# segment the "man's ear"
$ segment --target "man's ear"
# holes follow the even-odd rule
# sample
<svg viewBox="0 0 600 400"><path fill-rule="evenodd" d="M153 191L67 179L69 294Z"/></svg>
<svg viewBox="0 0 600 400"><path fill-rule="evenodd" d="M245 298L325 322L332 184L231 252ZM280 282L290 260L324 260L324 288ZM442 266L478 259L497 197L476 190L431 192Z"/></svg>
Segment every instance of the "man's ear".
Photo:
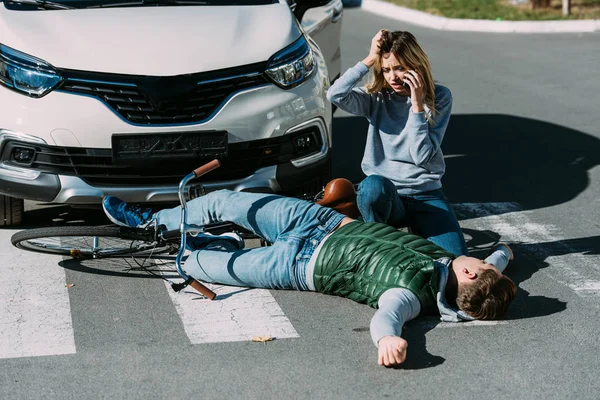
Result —
<svg viewBox="0 0 600 400"><path fill-rule="evenodd" d="M477 273L468 269L469 268L463 267L461 270L461 271L468 279L473 280L477 278Z"/></svg>

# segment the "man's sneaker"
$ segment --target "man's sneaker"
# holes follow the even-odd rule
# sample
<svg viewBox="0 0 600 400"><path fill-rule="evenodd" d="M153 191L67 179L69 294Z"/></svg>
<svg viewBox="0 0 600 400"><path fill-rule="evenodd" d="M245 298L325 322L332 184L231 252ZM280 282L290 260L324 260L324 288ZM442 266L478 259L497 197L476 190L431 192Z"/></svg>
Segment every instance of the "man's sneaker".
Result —
<svg viewBox="0 0 600 400"><path fill-rule="evenodd" d="M243 239L237 234L233 232L228 232L218 235L214 235L210 233L206 232L205 233L201 233L196 236L188 237L186 241L186 247L191 250L197 250L201 249L205 247L209 244L216 241L226 241L232 244L236 249L240 250L244 248L245 244Z"/></svg>
<svg viewBox="0 0 600 400"><path fill-rule="evenodd" d="M144 209L140 207L131 205L116 197L112 196L105 196L102 202L103 209L108 218L115 224L126 227L139 227L144 226L147 222L151 220L153 213L152 209L148 208Z"/></svg>

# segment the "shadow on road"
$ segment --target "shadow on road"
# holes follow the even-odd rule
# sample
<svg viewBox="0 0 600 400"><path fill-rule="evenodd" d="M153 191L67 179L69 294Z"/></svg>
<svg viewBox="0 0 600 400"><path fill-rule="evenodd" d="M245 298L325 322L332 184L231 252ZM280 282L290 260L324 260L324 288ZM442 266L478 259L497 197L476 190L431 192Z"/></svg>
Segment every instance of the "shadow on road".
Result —
<svg viewBox="0 0 600 400"><path fill-rule="evenodd" d="M564 203L572 199L586 189L589 183L588 171L600 163L600 140L590 135L565 127L542 121L508 115L488 114L460 115L452 115L442 146L446 158L447 172L443 179L445 193L452 203L481 202L517 202L525 209L536 209ZM346 178L358 183L364 176L360 168L369 122L363 117L340 117L333 120L333 176Z"/></svg>
<svg viewBox="0 0 600 400"><path fill-rule="evenodd" d="M496 114L476 114L472 115L452 115L442 146L448 169L443 179L444 190L451 203L516 202L525 210L537 209L561 204L569 201L584 191L589 184L589 170L600 164L600 140L590 135L567 127L528 118ZM588 238L558 241L547 243L511 243L514 253L521 255L506 272L518 284L528 279L537 271L548 266L547 257L573 253L596 254L600 252L600 236ZM334 117L333 176L347 178L356 183L364 178L360 165L364 148L368 123L364 117ZM508 319L521 319L549 315L566 310L566 302L546 296L530 296L527 291L519 288L519 293L509 312ZM465 229L465 233L472 238L467 243L473 256L484 258L491 247L488 243L497 243L500 235L491 231L476 231ZM421 353L426 354L423 344ZM459 219L471 218L463 215ZM482 251L481 244L487 244Z"/></svg>
<svg viewBox="0 0 600 400"><path fill-rule="evenodd" d="M142 258L116 258L86 259L87 260L71 259L71 258L60 261L58 265L68 270L82 272L89 274L131 278L156 279L174 279L179 277L174 265L174 257L165 258L168 261L162 261L158 258L150 262ZM163 267L168 266L168 268Z"/></svg>
<svg viewBox="0 0 600 400"><path fill-rule="evenodd" d="M18 229L27 229L40 227L90 225L105 225L112 224L104 214L100 206L95 207L91 206L88 208L76 208L65 205L46 205L43 203L30 203L40 208L30 209L25 211L22 225L18 226ZM15 227L8 227L3 229L15 229Z"/></svg>
<svg viewBox="0 0 600 400"><path fill-rule="evenodd" d="M447 173L444 179L445 191L452 202L517 202L526 209L536 209L564 203L574 198L586 189L589 183L588 171L600 163L600 140L590 135L566 127L531 119L506 115L489 114L485 115L457 115L452 117L442 149L447 158Z"/></svg>
<svg viewBox="0 0 600 400"><path fill-rule="evenodd" d="M410 370L415 370L435 367L444 363L446 358L432 354L427 351L426 340L426 333L435 327L436 323L425 326L422 324L416 325L409 322L405 326L402 333L402 337L410 344L405 362L395 369Z"/></svg>

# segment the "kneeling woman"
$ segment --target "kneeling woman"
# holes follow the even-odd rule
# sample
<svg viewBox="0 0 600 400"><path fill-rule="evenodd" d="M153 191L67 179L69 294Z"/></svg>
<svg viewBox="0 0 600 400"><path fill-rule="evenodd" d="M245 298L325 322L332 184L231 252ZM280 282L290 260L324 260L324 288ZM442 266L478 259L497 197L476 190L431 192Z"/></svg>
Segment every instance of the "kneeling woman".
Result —
<svg viewBox="0 0 600 400"><path fill-rule="evenodd" d="M383 30L378 32L372 40L369 56L347 71L331 86L327 94L330 101L341 109L358 116L366 117L369 121L366 146L361 166L366 178L359 184L357 202L364 222L382 222L396 227L409 226L413 232L428 239L443 248L457 255L467 255L466 244L458 221L442 190L441 178L446 170L441 145L451 113L452 97L449 88L434 83L428 58L411 33L403 31L392 32ZM354 87L368 72L373 67L373 80L365 87Z"/></svg>

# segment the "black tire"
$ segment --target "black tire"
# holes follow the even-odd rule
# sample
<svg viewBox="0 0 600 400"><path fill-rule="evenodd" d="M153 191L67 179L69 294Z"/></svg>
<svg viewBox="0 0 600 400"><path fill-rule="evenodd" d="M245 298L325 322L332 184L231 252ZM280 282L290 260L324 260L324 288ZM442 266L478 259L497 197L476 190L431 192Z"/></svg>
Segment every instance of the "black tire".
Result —
<svg viewBox="0 0 600 400"><path fill-rule="evenodd" d="M20 225L22 222L24 207L24 200L16 198L3 195L0 195L0 226L13 226Z"/></svg>
<svg viewBox="0 0 600 400"><path fill-rule="evenodd" d="M159 246L147 239L152 236L143 229L122 228L114 225L108 226L71 226L30 229L15 233L11 238L12 244L20 249L41 253L68 256L79 259L100 258L116 258L131 257L150 258L167 253L172 253L178 249L178 244L174 242ZM95 239L98 243L93 248Z"/></svg>

